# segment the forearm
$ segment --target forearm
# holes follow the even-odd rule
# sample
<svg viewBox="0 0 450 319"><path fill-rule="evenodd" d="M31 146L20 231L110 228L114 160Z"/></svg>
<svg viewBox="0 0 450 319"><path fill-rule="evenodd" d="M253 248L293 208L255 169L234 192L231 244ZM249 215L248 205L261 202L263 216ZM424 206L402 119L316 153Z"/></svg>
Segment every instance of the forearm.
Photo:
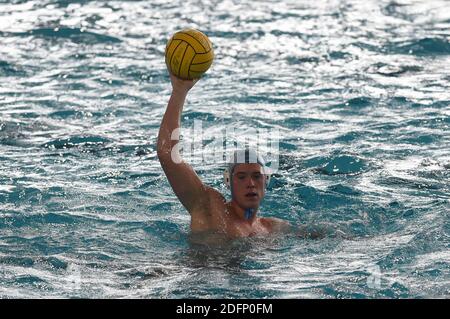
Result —
<svg viewBox="0 0 450 319"><path fill-rule="evenodd" d="M181 126L181 115L186 97L188 92L178 92L174 91L171 95L164 115L162 121L160 128L158 137L157 150L159 156L170 155L174 149L174 147L178 142L179 134L179 130Z"/></svg>

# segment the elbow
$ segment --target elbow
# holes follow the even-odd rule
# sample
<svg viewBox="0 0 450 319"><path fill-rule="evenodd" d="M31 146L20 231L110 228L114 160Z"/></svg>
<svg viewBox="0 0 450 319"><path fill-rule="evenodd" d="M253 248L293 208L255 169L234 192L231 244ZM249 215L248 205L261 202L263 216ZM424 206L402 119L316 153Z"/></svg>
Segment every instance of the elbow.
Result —
<svg viewBox="0 0 450 319"><path fill-rule="evenodd" d="M165 162L169 157L170 159L171 154L171 150L166 148L160 147L158 147L157 150L157 156L160 162Z"/></svg>
<svg viewBox="0 0 450 319"><path fill-rule="evenodd" d="M159 136L157 146L157 156L161 164L167 163L171 161L175 163L180 163L181 161L181 157L179 153L179 150L178 143L173 143L173 140L168 141L167 139L161 138Z"/></svg>
<svg viewBox="0 0 450 319"><path fill-rule="evenodd" d="M170 156L170 149L169 144L165 143L165 139L160 137L162 136L158 136L157 145L157 155L161 162L161 158L165 157L168 153Z"/></svg>
<svg viewBox="0 0 450 319"><path fill-rule="evenodd" d="M159 160L159 161L163 167L167 165L175 164L179 164L183 162L182 158L181 157L176 148L158 148L157 151L157 156Z"/></svg>

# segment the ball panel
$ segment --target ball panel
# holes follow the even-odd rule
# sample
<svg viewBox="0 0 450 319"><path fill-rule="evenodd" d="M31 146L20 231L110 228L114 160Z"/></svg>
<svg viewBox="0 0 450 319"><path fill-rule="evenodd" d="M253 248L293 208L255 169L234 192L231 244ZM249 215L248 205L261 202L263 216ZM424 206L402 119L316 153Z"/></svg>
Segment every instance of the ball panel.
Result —
<svg viewBox="0 0 450 319"><path fill-rule="evenodd" d="M212 63L212 60L210 60L203 63L197 64L191 64L190 67L190 71L197 72L206 72L208 70Z"/></svg>
<svg viewBox="0 0 450 319"><path fill-rule="evenodd" d="M188 45L184 53L181 64L180 63L179 77L183 78L184 79L188 79L189 77L189 69L191 65L191 63L195 55L195 53L194 48L193 48L189 45Z"/></svg>
<svg viewBox="0 0 450 319"><path fill-rule="evenodd" d="M166 65L170 68L170 61L172 56L175 49L181 41L180 40L176 40L170 39L166 47L165 58Z"/></svg>
<svg viewBox="0 0 450 319"><path fill-rule="evenodd" d="M198 39L187 33L181 31L176 33L173 37L175 39L184 41L188 43L192 46L196 53L204 53L208 51Z"/></svg>
<svg viewBox="0 0 450 319"><path fill-rule="evenodd" d="M200 42L205 49L205 51L208 51L212 49L212 47L211 43L208 38L205 34L197 30L193 29L186 29L179 31L186 34L188 34Z"/></svg>
<svg viewBox="0 0 450 319"><path fill-rule="evenodd" d="M202 78L200 77L205 73L203 72L197 72L189 71L189 77L192 79Z"/></svg>
<svg viewBox="0 0 450 319"><path fill-rule="evenodd" d="M208 61L213 60L214 56L214 54L213 50L211 50L206 53L201 54L197 54L194 58L192 62L194 64L199 64L204 63Z"/></svg>
<svg viewBox="0 0 450 319"><path fill-rule="evenodd" d="M188 45L188 43L181 41L177 46L174 51L171 58L170 63L170 69L173 75L179 76L180 65L182 61L182 59Z"/></svg>

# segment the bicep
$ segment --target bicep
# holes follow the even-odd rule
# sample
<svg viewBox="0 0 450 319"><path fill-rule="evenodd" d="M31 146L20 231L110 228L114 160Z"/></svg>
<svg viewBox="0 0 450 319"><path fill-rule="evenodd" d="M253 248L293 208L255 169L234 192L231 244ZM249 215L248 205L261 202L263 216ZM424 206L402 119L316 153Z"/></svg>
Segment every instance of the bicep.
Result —
<svg viewBox="0 0 450 319"><path fill-rule="evenodd" d="M181 161L178 163L173 162L170 157L160 157L159 160L169 182L175 194L186 209L191 212L204 202L206 191L205 185L202 182L192 167L188 163Z"/></svg>

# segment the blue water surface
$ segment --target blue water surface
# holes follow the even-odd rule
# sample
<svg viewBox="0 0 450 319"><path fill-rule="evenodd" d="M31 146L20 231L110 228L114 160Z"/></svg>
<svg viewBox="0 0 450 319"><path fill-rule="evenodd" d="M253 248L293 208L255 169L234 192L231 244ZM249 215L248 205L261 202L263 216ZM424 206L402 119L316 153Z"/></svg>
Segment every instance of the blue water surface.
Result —
<svg viewBox="0 0 450 319"><path fill-rule="evenodd" d="M450 3L444 0L422 1L351 1L190 1L16 1L0 1L0 298L64 297L111 298L449 298L450 292ZM183 127L191 128L195 120L202 120L203 129L218 129L229 125L280 130L279 167L260 212L264 216L283 218L297 225L343 230L347 236L331 235L321 239L304 239L291 235L201 243L189 233L189 216L174 195L157 160L155 146L158 130L171 88L164 62L165 43L172 33L187 26L200 29L210 37L217 55L211 69L190 93L183 114ZM230 197L221 180L222 168L217 162L192 164L203 180Z"/></svg>

